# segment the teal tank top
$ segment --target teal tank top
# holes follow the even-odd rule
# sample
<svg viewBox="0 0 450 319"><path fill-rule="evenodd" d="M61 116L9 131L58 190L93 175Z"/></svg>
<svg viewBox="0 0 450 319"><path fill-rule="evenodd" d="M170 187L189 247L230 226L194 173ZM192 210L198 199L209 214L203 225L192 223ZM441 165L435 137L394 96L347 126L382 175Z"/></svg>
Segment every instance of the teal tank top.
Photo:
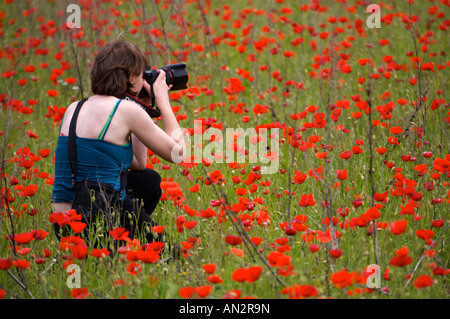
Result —
<svg viewBox="0 0 450 319"><path fill-rule="evenodd" d="M128 170L131 164L133 157L133 152L131 140L126 145L118 145L108 142L103 139L109 127L109 123L115 112L121 100L118 100L110 116L98 138L90 138L76 137L78 163L76 182L86 179L96 182L106 183L109 184L119 191L121 187L120 182L120 173ZM71 176L72 176L68 151L68 136L59 135L55 155L55 176L52 197L52 202L72 202L73 198L73 191L71 183Z"/></svg>

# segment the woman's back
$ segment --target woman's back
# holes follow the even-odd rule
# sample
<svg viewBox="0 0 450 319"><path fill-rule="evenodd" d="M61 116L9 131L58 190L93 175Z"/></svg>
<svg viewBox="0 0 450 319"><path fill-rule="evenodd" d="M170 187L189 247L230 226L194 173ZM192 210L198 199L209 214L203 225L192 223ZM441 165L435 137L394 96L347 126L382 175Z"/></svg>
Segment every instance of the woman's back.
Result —
<svg viewBox="0 0 450 319"><path fill-rule="evenodd" d="M121 101L119 105L117 105L119 99L109 96L94 95L85 102L78 116L77 122L76 133L78 137L91 138L97 139L101 135L102 131L109 122L109 126L103 137L104 140L113 144L122 145L127 144L129 140L130 131L124 124L123 105L129 103L128 101ZM64 118L64 121L61 127L60 135L68 136L70 122L77 103L73 103L68 109ZM116 112L113 111L117 107Z"/></svg>
<svg viewBox="0 0 450 319"><path fill-rule="evenodd" d="M128 169L131 165L133 157L133 150L131 140L127 137L125 131L121 137L115 131L115 134L110 134L110 128L116 126L120 126L121 120L119 116L115 116L120 106L121 100L116 99L112 108L103 101L111 102L111 98L91 98L95 101L86 101L81 109L77 122L76 136L77 157L77 176L76 183L84 179L88 179L92 181L110 184L117 190L121 188L120 181L120 174ZM62 127L58 141L55 157L55 178L52 199L55 202L69 202L73 199L72 179L70 163L68 152L68 127L70 123L72 115L70 114L66 119ZM117 144L125 137L127 139L125 144ZM109 137L110 141L106 140L105 137Z"/></svg>

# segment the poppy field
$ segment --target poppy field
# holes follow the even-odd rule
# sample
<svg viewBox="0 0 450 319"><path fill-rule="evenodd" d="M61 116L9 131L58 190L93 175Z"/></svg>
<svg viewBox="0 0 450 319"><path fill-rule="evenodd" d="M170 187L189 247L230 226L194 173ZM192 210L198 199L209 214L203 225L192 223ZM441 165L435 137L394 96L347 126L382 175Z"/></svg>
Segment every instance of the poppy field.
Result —
<svg viewBox="0 0 450 319"><path fill-rule="evenodd" d="M449 295L450 157L450 98L449 94L450 58L450 0L403 0L376 2L353 0L262 1L168 0L39 1L0 0L0 299L118 298L135 299L409 299L447 299ZM68 105L90 95L89 68L102 44L119 36L145 51L153 68L183 61L189 74L188 89L170 92L171 104L184 135L189 155L179 164L165 162L149 150L147 166L161 174L162 198L152 217L159 225L142 231L167 234L165 242L146 243L144 237L131 239L123 228L105 229L100 227L88 234L101 239L101 247L90 247L81 235L86 227L75 210L52 213L50 201L54 176L54 157L59 128ZM53 232L53 223L70 228L70 236L58 239Z"/></svg>

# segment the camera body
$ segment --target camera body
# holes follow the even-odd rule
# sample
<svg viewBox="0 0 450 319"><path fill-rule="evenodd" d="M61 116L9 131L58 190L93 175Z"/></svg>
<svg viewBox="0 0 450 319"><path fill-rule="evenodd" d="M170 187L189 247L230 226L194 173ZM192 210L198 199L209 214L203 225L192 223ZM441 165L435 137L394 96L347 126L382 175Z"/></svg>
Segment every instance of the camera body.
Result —
<svg viewBox="0 0 450 319"><path fill-rule="evenodd" d="M153 85L159 74L158 75L157 69L149 69L143 72L143 77L146 82L150 85L151 90L151 105L145 105L143 102L139 101L149 97L147 91L143 88L137 97L139 99L134 98L130 95L126 94L126 99L134 101L143 107L146 112L153 118L160 116L160 112L155 103L155 97L153 91ZM168 86L172 84L171 91L187 89L188 75L186 71L186 65L183 63L179 63L175 64L167 65L161 68L166 74L166 82Z"/></svg>

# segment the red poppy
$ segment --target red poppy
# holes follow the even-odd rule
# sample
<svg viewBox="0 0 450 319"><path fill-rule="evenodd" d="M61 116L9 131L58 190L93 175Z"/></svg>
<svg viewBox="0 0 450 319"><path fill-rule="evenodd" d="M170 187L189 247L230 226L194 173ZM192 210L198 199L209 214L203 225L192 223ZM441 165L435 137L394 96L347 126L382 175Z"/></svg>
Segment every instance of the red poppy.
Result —
<svg viewBox="0 0 450 319"><path fill-rule="evenodd" d="M434 231L432 230L424 229L420 229L415 232L416 236L426 241L428 243L426 244L431 244L431 239L434 235Z"/></svg>
<svg viewBox="0 0 450 319"><path fill-rule="evenodd" d="M128 236L129 232L128 230L127 232L125 228L115 228L111 231L109 231L111 236L116 240L121 240L126 241L130 238Z"/></svg>
<svg viewBox="0 0 450 319"><path fill-rule="evenodd" d="M159 253L155 251L150 249L144 250L140 249L142 250L138 250L136 255L138 259L144 263L149 264L154 263L160 259L160 255Z"/></svg>
<svg viewBox="0 0 450 319"><path fill-rule="evenodd" d="M315 244L309 244L309 248L310 252L314 253L318 251L320 248L320 246Z"/></svg>
<svg viewBox="0 0 450 319"><path fill-rule="evenodd" d="M189 188L189 192L190 191L194 193L199 192L199 185L196 183L195 185Z"/></svg>
<svg viewBox="0 0 450 319"><path fill-rule="evenodd" d="M377 201L382 202L386 202L387 200L388 191L387 191L383 193L375 193L374 196L374 200Z"/></svg>
<svg viewBox="0 0 450 319"><path fill-rule="evenodd" d="M91 256L99 258L110 255L110 251L105 248L101 248L101 249L94 248L91 252Z"/></svg>
<svg viewBox="0 0 450 319"><path fill-rule="evenodd" d="M127 272L132 275L136 275L140 272L142 271L142 267L139 263L135 262L131 262L131 263L127 265Z"/></svg>
<svg viewBox="0 0 450 319"><path fill-rule="evenodd" d="M313 286L309 285L301 285L293 284L295 285L284 288L281 292L283 294L288 294L290 299L297 299L315 297L318 295L317 289Z"/></svg>
<svg viewBox="0 0 450 319"><path fill-rule="evenodd" d="M433 284L433 279L428 275L421 275L414 281L414 285L417 289L421 289L432 286Z"/></svg>
<svg viewBox="0 0 450 319"><path fill-rule="evenodd" d="M250 238L251 242L256 246L257 246L262 242L262 238L258 237L254 237Z"/></svg>
<svg viewBox="0 0 450 319"><path fill-rule="evenodd" d="M10 268L13 264L11 261L11 258L10 257L6 259L1 259L0 257L0 270L6 270Z"/></svg>
<svg viewBox="0 0 450 319"><path fill-rule="evenodd" d="M200 210L200 213L199 211L198 216L205 218L217 217L217 213L210 207L209 207L205 210Z"/></svg>
<svg viewBox="0 0 450 319"><path fill-rule="evenodd" d="M336 170L336 177L340 180L346 180L348 178L347 171L345 170Z"/></svg>
<svg viewBox="0 0 450 319"><path fill-rule="evenodd" d="M207 274L213 274L215 272L216 266L215 264L206 264L202 265L202 267Z"/></svg>
<svg viewBox="0 0 450 319"><path fill-rule="evenodd" d="M76 222L71 222L70 225L74 233L78 234L82 232L86 227L87 226L86 223L82 222L74 221Z"/></svg>
<svg viewBox="0 0 450 319"><path fill-rule="evenodd" d="M211 275L206 278L207 281L214 284L218 284L223 283L223 281L219 275Z"/></svg>
<svg viewBox="0 0 450 319"><path fill-rule="evenodd" d="M179 289L178 292L180 296L180 297L185 298L190 298L195 294L196 290L194 287L193 287L187 286L189 287L184 287Z"/></svg>
<svg viewBox="0 0 450 319"><path fill-rule="evenodd" d="M33 184L26 186L23 190L23 192L19 194L19 195L27 197L31 197L35 195L38 189L38 185Z"/></svg>
<svg viewBox="0 0 450 319"><path fill-rule="evenodd" d="M162 234L164 232L165 226L158 225L150 228L158 234Z"/></svg>
<svg viewBox="0 0 450 319"><path fill-rule="evenodd" d="M345 151L341 153L340 152L339 157L345 160L350 159L352 155L353 154L349 151Z"/></svg>
<svg viewBox="0 0 450 319"><path fill-rule="evenodd" d="M44 158L48 156L50 154L50 150L48 149L41 149L40 151L39 149L39 154Z"/></svg>
<svg viewBox="0 0 450 319"><path fill-rule="evenodd" d="M59 93L58 90L53 89L49 89L47 92L47 95L51 97L56 97L58 94Z"/></svg>
<svg viewBox="0 0 450 319"><path fill-rule="evenodd" d="M392 222L390 225L390 229L393 234L396 235L402 234L406 229L408 222L407 220L399 220Z"/></svg>
<svg viewBox="0 0 450 319"><path fill-rule="evenodd" d="M342 250L338 249L331 249L330 251L330 255L334 258L339 258L342 254Z"/></svg>
<svg viewBox="0 0 450 319"><path fill-rule="evenodd" d="M343 270L331 274L330 281L332 282L335 287L341 289L346 287L352 285L356 278L357 274L356 272L350 273L349 273L347 269L343 269Z"/></svg>
<svg viewBox="0 0 450 319"><path fill-rule="evenodd" d="M88 294L88 289L87 287L85 288L75 288L70 291L70 296L75 298L78 299L83 299L92 297L92 296L89 292Z"/></svg>
<svg viewBox="0 0 450 319"><path fill-rule="evenodd" d="M252 283L258 280L263 269L261 266L250 266L252 267L244 268L239 268L233 272L232 277L233 281L244 282L248 282Z"/></svg>
<svg viewBox="0 0 450 319"><path fill-rule="evenodd" d="M187 229L192 229L196 226L198 222L196 221L187 221L184 223L184 227Z"/></svg>
<svg viewBox="0 0 450 319"><path fill-rule="evenodd" d="M25 260L18 259L13 261L13 265L20 269L28 268L30 266L30 262L26 260Z"/></svg>
<svg viewBox="0 0 450 319"><path fill-rule="evenodd" d="M73 246L72 251L73 257L76 259L82 259L86 258L87 254L88 247L86 245L82 244L78 244L78 245Z"/></svg>
<svg viewBox="0 0 450 319"><path fill-rule="evenodd" d="M436 228L438 228L443 227L444 223L444 220L442 219L436 219L438 220L433 220L432 222L432 226Z"/></svg>
<svg viewBox="0 0 450 319"><path fill-rule="evenodd" d="M304 207L309 206L313 206L317 203L314 200L313 195L311 194L304 194L306 195L302 195L299 202L299 206Z"/></svg>
<svg viewBox="0 0 450 319"><path fill-rule="evenodd" d="M242 238L240 236L228 235L225 238L225 242L230 245L233 246L240 245L238 244L242 243Z"/></svg>
<svg viewBox="0 0 450 319"><path fill-rule="evenodd" d="M412 258L408 256L408 254L409 252L407 247L403 247L400 249L395 251L395 257L394 257L390 260L390 264L393 266L399 267L403 267L408 265L412 263Z"/></svg>

